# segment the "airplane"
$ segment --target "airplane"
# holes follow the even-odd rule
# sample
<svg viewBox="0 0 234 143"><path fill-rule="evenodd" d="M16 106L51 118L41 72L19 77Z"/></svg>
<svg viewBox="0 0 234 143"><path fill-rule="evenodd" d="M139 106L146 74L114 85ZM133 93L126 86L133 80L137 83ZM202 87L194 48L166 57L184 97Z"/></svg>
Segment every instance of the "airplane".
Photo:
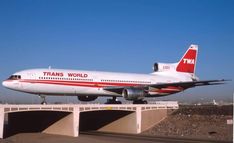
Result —
<svg viewBox="0 0 234 143"><path fill-rule="evenodd" d="M180 60L176 63L154 63L153 68L153 73L148 74L126 73L91 71L79 70L57 69L47 68L49 69L32 69L16 72L7 79L2 82L2 85L7 88L17 91L39 95L42 99L42 104L46 103L45 97L48 95L67 96L77 96L79 101L93 101L99 97L113 97L107 100L106 104L122 104L116 97L122 97L134 103L132 104L147 104L146 97L159 97L177 93L196 86L200 86L224 84L226 80L223 79L219 80L200 80L195 74L196 63L197 59L198 47L197 45L191 45Z"/></svg>

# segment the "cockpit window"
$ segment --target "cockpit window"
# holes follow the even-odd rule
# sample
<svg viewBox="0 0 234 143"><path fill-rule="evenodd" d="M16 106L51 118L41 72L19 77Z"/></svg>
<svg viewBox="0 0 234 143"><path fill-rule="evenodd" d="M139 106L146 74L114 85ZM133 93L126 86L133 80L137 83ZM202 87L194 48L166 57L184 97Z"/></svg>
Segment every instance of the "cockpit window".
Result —
<svg viewBox="0 0 234 143"><path fill-rule="evenodd" d="M11 75L8 79L12 80L16 80L21 79L21 76L19 75Z"/></svg>

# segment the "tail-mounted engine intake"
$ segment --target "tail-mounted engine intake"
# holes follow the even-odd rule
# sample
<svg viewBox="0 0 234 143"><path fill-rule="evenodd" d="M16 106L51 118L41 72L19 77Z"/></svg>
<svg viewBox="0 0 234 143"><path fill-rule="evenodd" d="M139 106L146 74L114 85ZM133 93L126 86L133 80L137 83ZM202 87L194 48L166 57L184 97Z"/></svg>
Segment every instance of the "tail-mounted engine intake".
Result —
<svg viewBox="0 0 234 143"><path fill-rule="evenodd" d="M158 63L154 63L153 67L153 71L156 72L159 70Z"/></svg>
<svg viewBox="0 0 234 143"><path fill-rule="evenodd" d="M124 89L122 93L123 97L127 100L141 100L146 96L146 92L142 89L136 88L128 88Z"/></svg>
<svg viewBox="0 0 234 143"><path fill-rule="evenodd" d="M159 72L166 71L175 70L176 64L172 64L162 63L154 63L153 67L153 71L155 72Z"/></svg>

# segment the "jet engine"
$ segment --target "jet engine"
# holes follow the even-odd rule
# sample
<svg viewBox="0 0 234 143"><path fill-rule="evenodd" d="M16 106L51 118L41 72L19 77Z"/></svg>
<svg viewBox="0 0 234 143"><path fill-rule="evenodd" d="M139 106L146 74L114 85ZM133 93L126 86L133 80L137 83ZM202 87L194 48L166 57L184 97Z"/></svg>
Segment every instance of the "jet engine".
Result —
<svg viewBox="0 0 234 143"><path fill-rule="evenodd" d="M83 101L92 101L96 99L97 99L98 96L90 96L86 95L88 96L77 96L78 100Z"/></svg>
<svg viewBox="0 0 234 143"><path fill-rule="evenodd" d="M155 72L159 72L168 71L175 70L176 68L176 63L172 64L174 63L169 64L171 63L154 63L153 67L153 71Z"/></svg>
<svg viewBox="0 0 234 143"><path fill-rule="evenodd" d="M146 92L142 89L136 88L128 88L124 89L122 93L123 97L127 100L141 100L146 96Z"/></svg>

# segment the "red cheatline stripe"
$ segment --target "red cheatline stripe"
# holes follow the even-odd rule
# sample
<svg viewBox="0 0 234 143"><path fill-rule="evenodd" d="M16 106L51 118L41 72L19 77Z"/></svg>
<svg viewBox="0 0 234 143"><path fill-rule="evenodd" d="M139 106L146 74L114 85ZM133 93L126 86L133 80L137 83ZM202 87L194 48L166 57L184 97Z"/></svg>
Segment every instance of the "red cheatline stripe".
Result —
<svg viewBox="0 0 234 143"><path fill-rule="evenodd" d="M80 86L95 87L99 87L114 86L131 86L140 85L138 84L119 83L101 82L88 82L72 81L67 81L51 80L21 80L21 82L32 83L50 84L65 85L76 86Z"/></svg>
<svg viewBox="0 0 234 143"><path fill-rule="evenodd" d="M169 91L181 91L181 89L177 88L178 89L173 88L175 89L167 88L162 88L161 90L167 91L171 92Z"/></svg>
<svg viewBox="0 0 234 143"><path fill-rule="evenodd" d="M75 81L68 81L52 80L20 80L21 82L32 83L49 84L61 85L74 86L76 86L91 87L98 88L110 86L130 86L141 85L139 84L135 84L123 83L119 83L103 82L91 82ZM178 92L184 89L180 87L170 86L169 87L160 89L156 89L149 92L166 93L173 93Z"/></svg>
<svg viewBox="0 0 234 143"><path fill-rule="evenodd" d="M174 91L159 89L161 90L159 90L156 92L163 93L174 93L179 91Z"/></svg>
<svg viewBox="0 0 234 143"><path fill-rule="evenodd" d="M168 86L167 89L176 89L181 91L182 90L184 89L182 87L174 86Z"/></svg>
<svg viewBox="0 0 234 143"><path fill-rule="evenodd" d="M177 89L173 89L173 90L169 88L157 89L149 92L153 92L164 93L168 93L169 94L179 92L183 90L179 87Z"/></svg>
<svg viewBox="0 0 234 143"><path fill-rule="evenodd" d="M90 83L95 84L99 84L114 85L120 85L127 86L136 85L140 85L138 84L124 83L109 82L94 82L80 81L67 81L53 80L20 80L23 82L29 82L33 83L44 82L52 82L67 83L83 83L81 84L85 83L90 84Z"/></svg>

